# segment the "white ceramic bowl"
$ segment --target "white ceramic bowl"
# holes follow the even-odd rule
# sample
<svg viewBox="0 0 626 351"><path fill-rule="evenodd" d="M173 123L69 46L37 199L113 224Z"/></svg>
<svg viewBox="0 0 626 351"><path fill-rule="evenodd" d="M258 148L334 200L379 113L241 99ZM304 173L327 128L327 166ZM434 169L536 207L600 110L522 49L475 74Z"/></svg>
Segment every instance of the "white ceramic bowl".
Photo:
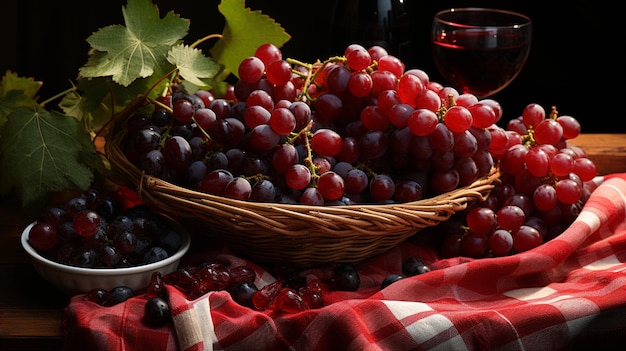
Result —
<svg viewBox="0 0 626 351"><path fill-rule="evenodd" d="M176 226L177 231L182 235L183 242L178 252L164 260L144 265L125 268L84 268L71 266L58 263L41 256L28 242L29 232L35 223L33 222L26 227L21 236L21 242L24 249L30 257L36 271L44 278L63 292L71 295L85 293L95 288L101 288L109 290L115 287L124 285L136 290L147 288L154 272L159 271L163 276L177 269L181 258L188 250L191 242L189 233L180 226Z"/></svg>

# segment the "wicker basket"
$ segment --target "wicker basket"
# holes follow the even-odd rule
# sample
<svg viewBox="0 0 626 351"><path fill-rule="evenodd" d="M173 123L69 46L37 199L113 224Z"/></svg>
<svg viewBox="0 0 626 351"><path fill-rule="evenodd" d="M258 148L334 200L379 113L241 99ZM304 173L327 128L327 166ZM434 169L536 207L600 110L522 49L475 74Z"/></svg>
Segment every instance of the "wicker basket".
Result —
<svg viewBox="0 0 626 351"><path fill-rule="evenodd" d="M181 218L200 225L205 234L229 245L232 250L259 262L266 263L284 262L300 266L338 262L359 263L398 245L421 229L439 224L456 212L465 209L469 202L476 199L484 201L493 187L493 183L500 175L496 168L472 184L434 197L401 204L364 204L345 206L315 206L241 201L191 190L145 174L127 159L122 150L122 142L125 136L124 128L114 128L107 138L106 149L107 157L114 171L130 186L136 190L143 201L153 205L164 213Z"/></svg>

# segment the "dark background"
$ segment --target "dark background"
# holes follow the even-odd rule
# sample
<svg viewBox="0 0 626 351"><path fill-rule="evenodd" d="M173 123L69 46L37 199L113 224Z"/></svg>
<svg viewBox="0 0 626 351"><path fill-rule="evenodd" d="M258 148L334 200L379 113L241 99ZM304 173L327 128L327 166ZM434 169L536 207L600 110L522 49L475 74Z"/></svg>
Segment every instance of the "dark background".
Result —
<svg viewBox="0 0 626 351"><path fill-rule="evenodd" d="M624 32L619 13L608 0L538 1L490 1L404 0L405 11L410 18L411 55L405 59L406 66L421 68L435 81L446 84L436 70L430 52L429 34L432 17L439 10L449 7L473 6L496 7L523 12L534 21L533 43L527 64L514 82L502 92L493 96L504 108L504 121L519 116L526 105L532 102L539 103L548 111L555 104L560 113L573 116L579 120L584 132L626 132L620 120L626 117L621 106L624 100ZM88 46L85 38L102 27L113 24L123 24L121 8L127 2L119 0L75 2L41 0L3 0L0 12L0 69L3 74L7 70L45 82L40 92L43 100L70 87L69 81L75 78L80 67L86 62ZM334 0L307 1L303 0L247 0L246 5L253 10L259 10L276 20L293 37L282 49L284 56L311 62L341 53L332 49ZM188 44L208 34L220 33L225 23L217 9L220 0L154 0L162 15L171 10L192 21L189 33L185 40ZM338 0L339 4L346 5L353 0Z"/></svg>

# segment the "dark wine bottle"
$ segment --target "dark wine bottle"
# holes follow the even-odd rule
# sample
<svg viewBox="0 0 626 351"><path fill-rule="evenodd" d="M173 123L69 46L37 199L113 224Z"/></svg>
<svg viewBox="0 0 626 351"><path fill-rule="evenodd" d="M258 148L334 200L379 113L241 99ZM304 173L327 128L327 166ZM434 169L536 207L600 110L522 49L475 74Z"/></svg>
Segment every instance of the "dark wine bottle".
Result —
<svg viewBox="0 0 626 351"><path fill-rule="evenodd" d="M412 35L411 18L402 1L398 0L336 0L333 7L331 22L331 55L341 55L347 46L354 43L360 44L366 48L375 45L383 46L389 53L397 57L406 64L410 65L414 63L415 50L412 44Z"/></svg>

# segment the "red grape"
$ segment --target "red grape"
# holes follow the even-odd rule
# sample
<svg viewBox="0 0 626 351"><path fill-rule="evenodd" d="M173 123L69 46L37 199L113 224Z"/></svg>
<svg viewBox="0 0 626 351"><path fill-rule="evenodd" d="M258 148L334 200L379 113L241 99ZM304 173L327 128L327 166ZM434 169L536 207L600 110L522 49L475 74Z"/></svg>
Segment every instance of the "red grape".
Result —
<svg viewBox="0 0 626 351"><path fill-rule="evenodd" d="M101 223L101 219L98 213L94 211L90 210L84 210L75 214L72 221L72 225L74 229L80 236L85 237L90 237L96 234L100 228Z"/></svg>
<svg viewBox="0 0 626 351"><path fill-rule="evenodd" d="M265 69L265 65L261 59L255 56L251 56L244 59L240 64L238 70L239 79L247 83L255 83L259 81L263 76Z"/></svg>
<svg viewBox="0 0 626 351"><path fill-rule="evenodd" d="M342 197L345 192L345 188L344 179L336 173L332 171L327 171L320 175L317 181L317 188L325 200L336 200Z"/></svg>
<svg viewBox="0 0 626 351"><path fill-rule="evenodd" d="M46 251L52 249L59 241L59 236L57 235L57 231L55 227L48 223L39 221L34 224L31 228L29 232L28 242L35 250L40 251Z"/></svg>

